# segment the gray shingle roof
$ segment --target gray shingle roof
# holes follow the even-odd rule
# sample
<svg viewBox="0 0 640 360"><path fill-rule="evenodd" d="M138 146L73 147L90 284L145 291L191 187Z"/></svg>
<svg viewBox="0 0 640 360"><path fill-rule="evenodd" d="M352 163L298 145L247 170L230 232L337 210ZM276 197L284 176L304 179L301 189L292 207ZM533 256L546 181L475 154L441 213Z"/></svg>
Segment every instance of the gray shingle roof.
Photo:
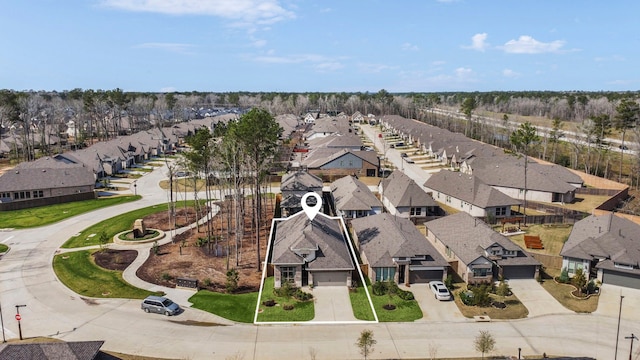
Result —
<svg viewBox="0 0 640 360"><path fill-rule="evenodd" d="M514 258L506 258L495 261L499 264L512 265L539 265L540 263L529 255L521 248L506 237L496 232L489 226L481 220L475 218L464 212L454 214L425 223L428 231L434 234L442 243L446 245L466 264L470 263L481 256L485 256L484 251L496 243L506 250L518 251L518 256Z"/></svg>
<svg viewBox="0 0 640 360"><path fill-rule="evenodd" d="M425 192L415 181L399 170L394 170L391 175L381 181L384 197L388 199L396 208L401 207L435 207L437 204L434 199Z"/></svg>
<svg viewBox="0 0 640 360"><path fill-rule="evenodd" d="M276 265L297 264L302 264L306 261L292 250L299 249L317 249L316 258L306 266L311 270L350 270L355 269L340 221L319 213L311 222L305 214L300 213L281 221L275 223L275 232L271 262Z"/></svg>
<svg viewBox="0 0 640 360"><path fill-rule="evenodd" d="M481 208L517 205L521 203L518 199L514 199L484 183L479 178L461 173L447 170L442 170L437 173L432 174L430 178L424 184L425 187L454 197L474 205Z"/></svg>
<svg viewBox="0 0 640 360"><path fill-rule="evenodd" d="M74 166L76 167L54 168L19 168L8 171L0 177L0 192L25 191L49 189L64 188L83 186L95 186L95 178L93 172L87 168L82 166Z"/></svg>
<svg viewBox="0 0 640 360"><path fill-rule="evenodd" d="M342 211L360 210L365 211L370 211L374 208L381 208L382 204L374 194L369 189L366 185L354 177L352 176L346 176L335 181L331 185L331 190L335 203L336 209Z"/></svg>
<svg viewBox="0 0 640 360"><path fill-rule="evenodd" d="M85 360L92 360L96 358L104 341L82 341L80 342L60 342L42 343L20 344L8 344L0 353L0 360L40 360L44 359Z"/></svg>
<svg viewBox="0 0 640 360"><path fill-rule="evenodd" d="M281 191L306 191L304 190L314 191L318 189L322 189L323 184L322 179L316 176L305 171L297 171L293 172L289 172L283 175L281 182Z"/></svg>
<svg viewBox="0 0 640 360"><path fill-rule="evenodd" d="M395 266L392 257L412 257L420 255L428 255L429 261L427 261L428 266L448 266L447 262L419 231L411 221L405 218L398 218L386 213L359 218L352 220L351 225L359 241L361 250L366 256L371 267L390 267Z"/></svg>
<svg viewBox="0 0 640 360"><path fill-rule="evenodd" d="M596 258L608 259L612 262L634 266L636 273L640 273L640 231L640 225L612 213L604 215L596 216L592 215L575 223L570 234L561 251L561 256L590 260ZM598 267L605 267L607 262L599 262ZM619 267L616 271L622 271Z"/></svg>

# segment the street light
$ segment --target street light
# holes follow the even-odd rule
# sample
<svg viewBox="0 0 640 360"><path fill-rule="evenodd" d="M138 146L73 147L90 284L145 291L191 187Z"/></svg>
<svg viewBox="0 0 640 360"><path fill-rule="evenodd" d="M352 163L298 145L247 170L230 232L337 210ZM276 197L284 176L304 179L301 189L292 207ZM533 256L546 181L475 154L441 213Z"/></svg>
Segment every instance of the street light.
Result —
<svg viewBox="0 0 640 360"><path fill-rule="evenodd" d="M25 307L28 305L15 305L16 309L16 313L17 312L15 317L18 322L19 336L20 340L23 340L21 328L21 316L19 312L19 308L21 307Z"/></svg>
<svg viewBox="0 0 640 360"><path fill-rule="evenodd" d="M633 347L633 343L634 339L637 340L639 339L632 333L631 336L625 337L625 339L630 339L631 341L629 357L629 360L632 360Z"/></svg>

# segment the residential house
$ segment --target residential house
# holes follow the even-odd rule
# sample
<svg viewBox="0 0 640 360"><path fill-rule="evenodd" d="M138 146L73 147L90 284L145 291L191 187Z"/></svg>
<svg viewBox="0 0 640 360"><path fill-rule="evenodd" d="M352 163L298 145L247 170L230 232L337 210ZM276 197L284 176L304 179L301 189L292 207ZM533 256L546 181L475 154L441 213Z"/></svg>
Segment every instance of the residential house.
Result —
<svg viewBox="0 0 640 360"><path fill-rule="evenodd" d="M449 263L452 269L468 284L491 282L502 277L507 279L522 278L534 278L539 274L540 263L521 248L503 235L496 232L483 221L464 212L458 213L425 223L427 230L427 238L444 257Z"/></svg>
<svg viewBox="0 0 640 360"><path fill-rule="evenodd" d="M0 210L13 210L47 205L95 198L95 177L93 171L82 164L69 163L56 159L47 157L35 162L22 163L0 176Z"/></svg>
<svg viewBox="0 0 640 360"><path fill-rule="evenodd" d="M333 148L322 147L322 148L313 149L306 153L306 157L301 162L302 167L308 169L309 172L321 177L335 178L347 175L366 176L372 177L377 175L379 171L379 160L376 153L372 151L355 151L347 149Z"/></svg>
<svg viewBox="0 0 640 360"><path fill-rule="evenodd" d="M283 220L274 221L272 232L272 254L270 262L274 268L274 286L279 289L284 282L291 282L297 287L313 284L313 286L351 286L352 274L355 269L355 265L345 232L341 220L319 213L311 221L304 213L300 212Z"/></svg>
<svg viewBox="0 0 640 360"><path fill-rule="evenodd" d="M577 269L582 269L587 278L599 280L604 284L608 284L640 289L640 225L612 213L597 216L593 215L585 218L575 223L567 240L564 244L560 254L563 258L563 268L567 269L570 276L574 275Z"/></svg>
<svg viewBox="0 0 640 360"><path fill-rule="evenodd" d="M356 111L351 117L351 121L354 123L361 123L365 122L365 117L358 111Z"/></svg>
<svg viewBox="0 0 640 360"><path fill-rule="evenodd" d="M352 220L351 224L354 240L363 263L367 265L367 275L372 282L392 280L397 283L423 283L435 280L443 281L447 276L448 263L434 247L420 232L410 220L395 216L388 212Z"/></svg>
<svg viewBox="0 0 640 360"><path fill-rule="evenodd" d="M366 185L356 178L352 176L346 176L331 183L331 195L335 209L336 214L346 219L352 219L382 213L382 204Z"/></svg>
<svg viewBox="0 0 640 360"><path fill-rule="evenodd" d="M285 217L290 216L301 211L302 210L301 203L302 196L309 192L314 192L321 196L323 185L322 179L305 171L295 171L293 172L289 172L283 175L280 188L282 195L280 206L282 210L282 216Z"/></svg>
<svg viewBox="0 0 640 360"><path fill-rule="evenodd" d="M484 218L504 218L512 216L511 206L520 205L521 201L512 198L484 183L478 177L448 170L442 170L431 175L424 184L426 191L431 194L436 201L458 210L463 211L475 217Z"/></svg>
<svg viewBox="0 0 640 360"><path fill-rule="evenodd" d="M412 179L400 170L394 170L388 177L381 180L379 184L378 191L381 195L383 204L390 214L400 217L411 219L415 222L419 220L423 221L438 216L444 215L435 200L428 194Z"/></svg>

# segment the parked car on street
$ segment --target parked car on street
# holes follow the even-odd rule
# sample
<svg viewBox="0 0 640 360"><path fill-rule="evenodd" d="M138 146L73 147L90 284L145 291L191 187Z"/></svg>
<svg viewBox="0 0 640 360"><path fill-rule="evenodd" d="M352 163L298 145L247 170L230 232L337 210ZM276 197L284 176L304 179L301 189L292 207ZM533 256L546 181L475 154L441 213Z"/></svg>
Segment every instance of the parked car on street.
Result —
<svg viewBox="0 0 640 360"><path fill-rule="evenodd" d="M169 299L165 297L155 296L149 296L144 299L141 305L141 309L148 313L151 312L162 314L164 314L167 316L176 315L180 310L180 306Z"/></svg>
<svg viewBox="0 0 640 360"><path fill-rule="evenodd" d="M445 285L442 281L432 281L430 282L429 283L429 287L434 294L435 299L442 301L448 301L452 299L451 294Z"/></svg>

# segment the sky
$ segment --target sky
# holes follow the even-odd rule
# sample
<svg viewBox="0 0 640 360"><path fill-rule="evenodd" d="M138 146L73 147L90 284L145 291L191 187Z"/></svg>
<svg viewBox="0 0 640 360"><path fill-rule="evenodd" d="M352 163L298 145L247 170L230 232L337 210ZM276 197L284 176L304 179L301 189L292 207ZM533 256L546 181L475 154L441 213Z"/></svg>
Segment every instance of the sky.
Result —
<svg viewBox="0 0 640 360"><path fill-rule="evenodd" d="M76 88L152 92L194 91L213 92L377 92L382 89L392 92L495 91L634 91L640 89L640 2L633 0L606 1L600 0L177 0L1 0L0 10L0 89L62 91Z"/></svg>

